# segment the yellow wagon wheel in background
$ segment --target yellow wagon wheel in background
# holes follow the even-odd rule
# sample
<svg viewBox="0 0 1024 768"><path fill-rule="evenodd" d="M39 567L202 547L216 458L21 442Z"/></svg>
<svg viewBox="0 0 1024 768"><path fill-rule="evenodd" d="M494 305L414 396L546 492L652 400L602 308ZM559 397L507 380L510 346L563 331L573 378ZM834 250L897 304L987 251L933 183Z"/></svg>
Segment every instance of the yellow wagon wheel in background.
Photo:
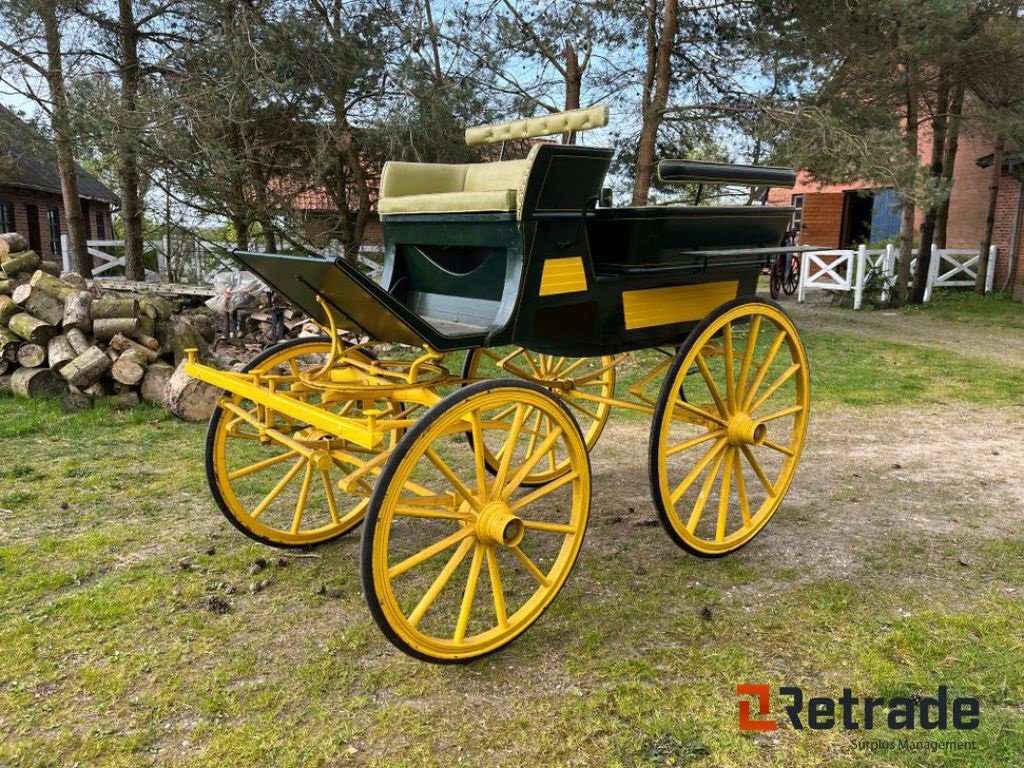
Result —
<svg viewBox="0 0 1024 768"><path fill-rule="evenodd" d="M236 395L224 395L211 417L206 439L206 468L209 487L222 513L240 532L261 543L281 547L308 546L332 540L357 526L363 519L372 487L372 476L356 481L349 494L338 488L337 482L373 457L373 453L277 413L273 420L275 436L260 435L261 411L257 405ZM298 375L324 366L332 347L326 336L290 340L269 349L252 360L244 369L282 377L276 385L281 397L293 396L341 414L359 416L361 403L325 401L324 393L297 382ZM398 407L390 402L384 405L385 413Z"/></svg>
<svg viewBox="0 0 1024 768"><path fill-rule="evenodd" d="M744 546L761 530L780 505L792 481L803 448L809 413L810 389L807 357L794 325L778 304L751 297L728 302L707 316L681 346L664 381L651 427L649 472L652 492L662 525L677 544L697 556L718 557Z"/></svg>
<svg viewBox="0 0 1024 768"><path fill-rule="evenodd" d="M594 448L611 414L616 380L615 357L576 358L536 353L520 347L498 349L478 348L468 351L463 370L463 378L471 380L497 378L507 374L528 381L540 383L569 406L581 429L588 452ZM567 461L556 462L554 454L548 453L523 483L528 486L541 485L570 471ZM531 410L527 414L524 428L536 444L542 441L554 426L539 410ZM488 450L485 457L487 468L493 474L499 463ZM516 408L510 407L495 417L510 422ZM467 437L472 443L472 434L467 432Z"/></svg>
<svg viewBox="0 0 1024 768"><path fill-rule="evenodd" d="M420 659L437 662L462 662L497 650L524 632L554 600L572 569L585 534L590 502L590 466L584 442L570 410L537 384L507 380L476 382L449 395L412 426L389 458L373 493L362 536L361 571L364 590L373 617L389 640L402 651ZM552 450L566 472L537 488L526 488L524 481ZM551 426L538 443L528 432L529 414L538 412ZM487 451L499 461L493 477L486 469ZM474 436L472 445L462 437L468 428ZM512 417L498 417L511 407Z"/></svg>

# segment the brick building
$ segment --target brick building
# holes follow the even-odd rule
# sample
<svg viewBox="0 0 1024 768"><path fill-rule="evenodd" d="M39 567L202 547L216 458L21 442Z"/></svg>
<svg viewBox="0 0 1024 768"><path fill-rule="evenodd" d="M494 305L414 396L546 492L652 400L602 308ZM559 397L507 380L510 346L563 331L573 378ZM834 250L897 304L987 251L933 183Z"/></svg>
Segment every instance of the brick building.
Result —
<svg viewBox="0 0 1024 768"><path fill-rule="evenodd" d="M894 191L860 180L843 184L825 185L816 183L808 172L802 171L793 190L772 189L767 202L774 205L793 205L799 209L793 220L801 244L835 248L851 248L863 243L877 243L899 237L900 200ZM961 134L953 173L946 246L950 248L978 249L982 239L991 172L993 142L989 137ZM1005 158L998 199L993 241L998 250L995 286L1000 289L1007 277L1012 246L1016 247L1012 283L1019 285L1024 278L1024 227L1021 191L1024 185L1018 178L1024 176L1024 153L1009 153ZM931 139L925 126L919 143L923 163L931 148ZM918 208L915 228L919 231L923 212Z"/></svg>
<svg viewBox="0 0 1024 768"><path fill-rule="evenodd" d="M35 128L4 107L0 105L0 232L17 232L25 237L31 246L42 258L60 262L61 258L60 236L67 233L67 220L53 147ZM78 181L82 207L85 218L87 239L105 239L114 237L110 208L119 203L117 196L91 174L78 166Z"/></svg>

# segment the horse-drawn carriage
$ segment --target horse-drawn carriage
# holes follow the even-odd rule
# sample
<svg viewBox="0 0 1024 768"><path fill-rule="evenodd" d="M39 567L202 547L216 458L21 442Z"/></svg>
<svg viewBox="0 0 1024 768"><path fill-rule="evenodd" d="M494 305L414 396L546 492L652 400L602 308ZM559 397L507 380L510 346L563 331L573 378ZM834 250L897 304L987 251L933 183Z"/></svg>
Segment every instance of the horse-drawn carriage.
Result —
<svg viewBox="0 0 1024 768"><path fill-rule="evenodd" d="M379 205L386 243L383 275L376 282L344 260L236 252L234 257L318 321L326 336L290 341L267 350L241 374L215 370L190 359L188 373L225 390L209 425L206 460L210 489L226 517L246 535L273 546L308 546L334 539L362 523L361 576L370 611L385 634L400 650L429 661L464 661L494 651L524 632L552 602L573 568L586 531L592 494L589 456L615 406L652 416L647 458L652 494L659 519L673 541L698 557L720 557L748 543L774 514L790 486L803 446L809 407L808 364L796 328L779 306L755 297L760 272L781 248L792 209L763 207L604 207L599 204L612 150L538 141L524 159L461 165L390 162L383 169ZM790 170L664 160L658 167L662 182L793 185ZM607 107L467 130L467 141L478 144L582 130L607 124ZM345 345L343 328L369 341ZM443 364L463 354L461 374ZM619 456L636 456L632 445L619 445Z"/></svg>

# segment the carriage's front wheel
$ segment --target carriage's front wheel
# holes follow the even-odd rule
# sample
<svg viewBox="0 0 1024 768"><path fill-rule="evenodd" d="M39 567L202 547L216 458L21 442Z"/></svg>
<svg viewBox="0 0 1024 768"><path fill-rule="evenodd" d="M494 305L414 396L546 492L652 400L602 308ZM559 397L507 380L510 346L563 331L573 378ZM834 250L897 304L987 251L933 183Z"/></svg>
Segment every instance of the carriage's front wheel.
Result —
<svg viewBox="0 0 1024 768"><path fill-rule="evenodd" d="M481 381L454 392L430 410L407 432L389 459L371 497L362 539L361 570L364 591L373 617L389 640L404 653L434 662L464 662L499 649L525 631L553 601L567 579L582 544L589 514L590 468L585 444L571 412L537 384L511 381ZM523 481L551 451L569 467L565 473L539 487L527 488ZM539 412L553 426L539 444L531 439L526 422L530 412ZM499 461L493 477L486 469L486 450ZM514 415L508 420L496 417L511 406ZM467 429L475 436L471 445L463 437Z"/></svg>
<svg viewBox="0 0 1024 768"><path fill-rule="evenodd" d="M804 443L809 411L810 384L806 354L792 321L776 303L751 297L733 300L712 312L689 336L680 349L663 383L651 428L649 469L652 493L662 525L679 546L700 557L719 557L744 546L760 531L777 510L792 482Z"/></svg>

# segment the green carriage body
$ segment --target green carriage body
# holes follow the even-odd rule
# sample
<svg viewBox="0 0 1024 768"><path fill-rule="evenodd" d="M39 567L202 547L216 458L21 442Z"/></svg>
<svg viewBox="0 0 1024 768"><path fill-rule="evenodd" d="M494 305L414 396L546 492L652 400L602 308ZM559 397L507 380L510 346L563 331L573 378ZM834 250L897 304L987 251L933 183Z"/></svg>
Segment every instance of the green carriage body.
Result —
<svg viewBox="0 0 1024 768"><path fill-rule="evenodd" d="M395 213L383 216L385 259L380 282L374 282L347 261L241 252L233 254L257 275L326 326L327 322L316 295L328 302L347 327L381 341L429 347L441 351L513 344L546 353L575 356L591 356L679 343L711 309L739 295L753 294L767 255L781 244L792 213L790 208L749 206L596 208L612 155L612 150L545 143L535 148L517 211Z"/></svg>

